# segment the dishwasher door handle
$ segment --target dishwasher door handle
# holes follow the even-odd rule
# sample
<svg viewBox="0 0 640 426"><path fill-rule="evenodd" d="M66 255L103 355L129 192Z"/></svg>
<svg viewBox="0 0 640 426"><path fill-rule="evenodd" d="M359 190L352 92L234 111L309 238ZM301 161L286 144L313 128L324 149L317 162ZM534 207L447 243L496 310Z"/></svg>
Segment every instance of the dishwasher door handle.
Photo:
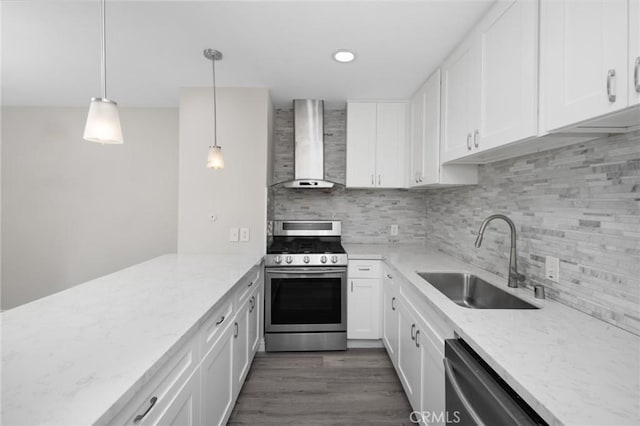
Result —
<svg viewBox="0 0 640 426"><path fill-rule="evenodd" d="M456 394L472 419L477 425L484 425L484 424L465 395L460 386L455 376L451 363L448 359L444 358L444 364L446 380L448 380Z"/></svg>

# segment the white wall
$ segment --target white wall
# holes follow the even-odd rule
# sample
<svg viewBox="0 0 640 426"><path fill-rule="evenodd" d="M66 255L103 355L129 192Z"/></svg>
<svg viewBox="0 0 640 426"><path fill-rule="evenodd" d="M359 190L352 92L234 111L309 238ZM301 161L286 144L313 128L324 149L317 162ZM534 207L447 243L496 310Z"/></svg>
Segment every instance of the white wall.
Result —
<svg viewBox="0 0 640 426"><path fill-rule="evenodd" d="M264 254L266 247L266 226L267 166L271 110L272 106L267 88L218 88L217 95L218 143L222 148L226 168L219 170L212 170L205 167L208 148L213 142L212 94L210 88L182 88L180 98L179 193L178 252ZM229 231L231 227L250 227L250 242L229 242ZM217 216L215 221L210 220L211 215Z"/></svg>
<svg viewBox="0 0 640 426"><path fill-rule="evenodd" d="M4 107L2 113L2 308L6 309L50 294L164 253L176 251L177 223L177 169L178 113L176 109L120 109L125 144L104 146L83 141L82 136L87 108L19 107Z"/></svg>

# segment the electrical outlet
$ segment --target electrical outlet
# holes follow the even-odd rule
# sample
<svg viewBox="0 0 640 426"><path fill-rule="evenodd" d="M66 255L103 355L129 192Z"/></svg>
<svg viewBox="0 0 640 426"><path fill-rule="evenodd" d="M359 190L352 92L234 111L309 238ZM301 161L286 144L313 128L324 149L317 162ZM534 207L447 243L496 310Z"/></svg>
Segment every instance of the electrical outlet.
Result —
<svg viewBox="0 0 640 426"><path fill-rule="evenodd" d="M239 229L237 228L230 228L229 233L229 241L232 242L238 242L239 240Z"/></svg>
<svg viewBox="0 0 640 426"><path fill-rule="evenodd" d="M545 277L557 283L559 282L559 259L555 257L551 256L546 256L545 261Z"/></svg>
<svg viewBox="0 0 640 426"><path fill-rule="evenodd" d="M398 225L396 224L392 224L390 227L390 235L393 236L397 236L398 234Z"/></svg>
<svg viewBox="0 0 640 426"><path fill-rule="evenodd" d="M249 228L240 228L240 241L243 242L248 242L250 239L250 232Z"/></svg>
<svg viewBox="0 0 640 426"><path fill-rule="evenodd" d="M212 214L209 215L209 219L211 222L215 222L217 219L217 215L212 213Z"/></svg>

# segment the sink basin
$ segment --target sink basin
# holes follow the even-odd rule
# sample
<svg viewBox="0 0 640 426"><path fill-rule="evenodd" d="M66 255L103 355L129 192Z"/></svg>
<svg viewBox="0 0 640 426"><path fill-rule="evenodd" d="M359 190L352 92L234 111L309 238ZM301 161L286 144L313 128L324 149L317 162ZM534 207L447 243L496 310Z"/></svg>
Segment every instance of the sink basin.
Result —
<svg viewBox="0 0 640 426"><path fill-rule="evenodd" d="M494 286L472 274L464 273L420 273L419 271L418 275L446 296L455 303L463 307L473 309L539 309L539 308Z"/></svg>

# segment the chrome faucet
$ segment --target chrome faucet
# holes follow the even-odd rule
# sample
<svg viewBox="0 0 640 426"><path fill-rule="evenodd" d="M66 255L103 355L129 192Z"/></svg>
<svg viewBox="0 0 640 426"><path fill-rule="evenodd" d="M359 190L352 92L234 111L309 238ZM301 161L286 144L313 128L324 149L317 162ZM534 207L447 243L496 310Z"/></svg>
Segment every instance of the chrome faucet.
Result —
<svg viewBox="0 0 640 426"><path fill-rule="evenodd" d="M478 248L481 246L485 229L488 223L495 219L502 219L510 226L510 233L511 243L509 264L508 283L508 287L517 288L519 282L525 281L526 277L522 274L518 273L517 268L516 237L516 229L513 221L504 215L498 214L494 214L485 219L480 226L477 238L475 242L475 247Z"/></svg>

